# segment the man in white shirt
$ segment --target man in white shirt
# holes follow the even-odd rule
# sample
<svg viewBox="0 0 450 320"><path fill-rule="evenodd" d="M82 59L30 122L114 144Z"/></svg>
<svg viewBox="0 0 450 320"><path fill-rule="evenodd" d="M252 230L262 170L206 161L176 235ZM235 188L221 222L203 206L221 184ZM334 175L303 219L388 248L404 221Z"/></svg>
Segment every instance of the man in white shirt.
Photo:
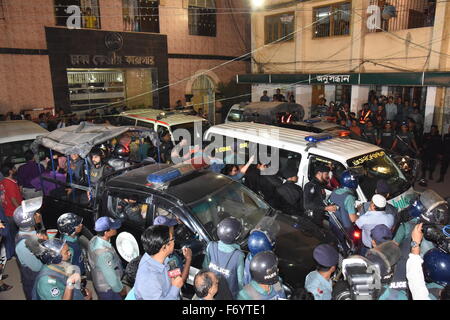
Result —
<svg viewBox="0 0 450 320"><path fill-rule="evenodd" d="M372 198L372 200L368 212L358 218L355 223L362 231L362 241L366 249L372 249L372 244L371 231L378 225L384 225L388 227L388 228L392 228L394 224L394 218L391 214L386 214L385 210L387 202L385 197L376 193ZM364 255L365 251L360 254Z"/></svg>
<svg viewBox="0 0 450 320"><path fill-rule="evenodd" d="M398 112L398 108L396 104L394 102L394 98L391 96L385 106L386 116L386 120L395 120L396 117Z"/></svg>
<svg viewBox="0 0 450 320"><path fill-rule="evenodd" d="M443 288L440 292L439 296L441 300L450 300L450 279L449 272L442 271L440 275L447 279L445 288L435 283L426 284L422 265L424 261L420 255L420 244L423 238L423 234L422 230L423 222L415 226L412 232L411 237L412 241L411 246L411 252L406 264L406 273L408 282L408 286L412 296L413 300L434 300L438 296L430 294L429 289L432 290ZM447 262L450 261L450 255L442 252L440 254L447 258ZM448 263L440 263L441 266L447 265L448 269ZM440 249L432 249L436 251ZM427 251L426 257L429 253Z"/></svg>

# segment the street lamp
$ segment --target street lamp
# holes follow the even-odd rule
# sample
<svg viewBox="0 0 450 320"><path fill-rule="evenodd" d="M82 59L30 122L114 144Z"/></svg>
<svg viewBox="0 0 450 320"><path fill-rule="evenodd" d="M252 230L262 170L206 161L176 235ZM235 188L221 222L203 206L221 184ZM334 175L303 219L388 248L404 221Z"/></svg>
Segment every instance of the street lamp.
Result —
<svg viewBox="0 0 450 320"><path fill-rule="evenodd" d="M255 9L257 9L261 8L264 4L264 0L251 0L252 7Z"/></svg>

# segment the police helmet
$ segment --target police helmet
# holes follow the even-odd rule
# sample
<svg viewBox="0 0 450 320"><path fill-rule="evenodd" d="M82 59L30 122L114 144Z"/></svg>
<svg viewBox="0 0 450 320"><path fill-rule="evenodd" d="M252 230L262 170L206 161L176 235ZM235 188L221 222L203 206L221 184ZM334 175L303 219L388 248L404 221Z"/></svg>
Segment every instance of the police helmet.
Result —
<svg viewBox="0 0 450 320"><path fill-rule="evenodd" d="M264 251L255 255L252 259L250 263L250 273L253 280L261 284L269 285L273 285L279 281L278 272L278 259L272 251Z"/></svg>
<svg viewBox="0 0 450 320"><path fill-rule="evenodd" d="M99 156L100 157L102 161L106 158L106 154L104 150L98 146L96 146L91 150L90 155L90 157L97 156Z"/></svg>
<svg viewBox="0 0 450 320"><path fill-rule="evenodd" d="M435 248L428 251L424 256L424 261L423 266L424 274L427 280L444 286L450 284L450 254L444 252L439 249Z"/></svg>
<svg viewBox="0 0 450 320"><path fill-rule="evenodd" d="M350 189L354 189L356 190L358 186L358 179L356 175L349 170L347 170L343 172L340 178L340 182L342 187L346 187Z"/></svg>
<svg viewBox="0 0 450 320"><path fill-rule="evenodd" d="M254 256L260 252L273 250L274 246L274 244L270 239L266 232L259 230L253 230L250 234L248 238L248 247L250 252L252 256Z"/></svg>
<svg viewBox="0 0 450 320"><path fill-rule="evenodd" d="M56 238L44 241L41 245L43 248L43 252L39 258L43 263L48 265L51 264L58 264L62 262L62 256L61 252L66 242L62 240Z"/></svg>
<svg viewBox="0 0 450 320"><path fill-rule="evenodd" d="M24 211L22 206L18 206L15 210L13 214L13 219L17 226L21 229L32 228L35 226L35 222L34 217L36 211L30 211L28 212Z"/></svg>
<svg viewBox="0 0 450 320"><path fill-rule="evenodd" d="M77 215L69 212L62 215L57 219L57 227L60 233L62 234L69 235L69 236L75 233L75 231L76 227L82 223L83 219Z"/></svg>
<svg viewBox="0 0 450 320"><path fill-rule="evenodd" d="M120 158L125 158L129 157L130 153L130 152L129 148L121 144L117 144L114 150L114 156Z"/></svg>
<svg viewBox="0 0 450 320"><path fill-rule="evenodd" d="M416 218L426 211L426 209L423 204L419 199L415 199L407 209L408 213L411 218Z"/></svg>
<svg viewBox="0 0 450 320"><path fill-rule="evenodd" d="M217 235L220 241L221 241L226 244L231 244L235 242L238 238L240 235L242 230L242 226L241 222L237 219L233 217L227 217L220 222L217 227Z"/></svg>

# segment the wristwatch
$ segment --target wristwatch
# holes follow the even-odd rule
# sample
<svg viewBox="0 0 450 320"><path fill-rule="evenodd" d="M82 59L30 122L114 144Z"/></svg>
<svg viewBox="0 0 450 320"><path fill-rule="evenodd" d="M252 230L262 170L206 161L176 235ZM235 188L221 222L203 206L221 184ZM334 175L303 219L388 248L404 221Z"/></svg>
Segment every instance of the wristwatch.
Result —
<svg viewBox="0 0 450 320"><path fill-rule="evenodd" d="M75 284L68 280L66 283L66 284L69 289L73 289L75 285Z"/></svg>
<svg viewBox="0 0 450 320"><path fill-rule="evenodd" d="M415 242L416 241L411 241L411 248L414 248L419 246L419 243Z"/></svg>

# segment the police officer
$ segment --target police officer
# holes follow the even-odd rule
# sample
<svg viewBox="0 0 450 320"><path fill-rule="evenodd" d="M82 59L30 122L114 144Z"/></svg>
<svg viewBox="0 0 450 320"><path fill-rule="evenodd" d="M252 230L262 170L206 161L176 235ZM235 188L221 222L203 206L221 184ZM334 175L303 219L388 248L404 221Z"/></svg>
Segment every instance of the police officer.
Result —
<svg viewBox="0 0 450 320"><path fill-rule="evenodd" d="M126 168L130 166L130 164L128 161L130 157L130 148L129 146L118 143L114 148L113 155L112 153L113 157L108 161L108 165L116 170L120 170ZM108 153L104 150L108 148L100 148L104 151L105 157L106 158Z"/></svg>
<svg viewBox="0 0 450 320"><path fill-rule="evenodd" d="M314 249L313 256L318 265L316 270L311 272L306 276L305 283L305 289L314 295L315 300L332 300L332 282L331 278L336 270L339 260L339 254L335 248L328 244L321 244Z"/></svg>
<svg viewBox="0 0 450 320"><path fill-rule="evenodd" d="M413 300L436 300L441 298L442 289L450 284L450 255L438 249L432 249L427 252L422 259L420 256L420 244L423 239L423 222L414 227L411 237L415 244L411 249L408 260L406 264L406 268L408 284Z"/></svg>
<svg viewBox="0 0 450 320"><path fill-rule="evenodd" d="M392 127L392 124L390 120L387 120L384 126L384 129L379 132L377 144L382 148L388 150L389 150L393 149L393 145L395 138L395 132Z"/></svg>
<svg viewBox="0 0 450 320"><path fill-rule="evenodd" d="M450 162L450 125L448 128L448 133L443 136L442 147L442 152L441 150L442 158L440 173L440 177L438 181L437 182L439 183L444 181L444 178L447 172Z"/></svg>
<svg viewBox="0 0 450 320"><path fill-rule="evenodd" d="M336 212L337 208L335 205L326 205L325 202L326 196L325 187L329 179L328 178L330 170L328 167L320 165L322 166L315 167L313 173L314 176L312 180L307 183L304 187L304 205L305 211L312 212L313 216L313 220L318 226L322 226L322 222L324 218L324 211Z"/></svg>
<svg viewBox="0 0 450 320"><path fill-rule="evenodd" d="M85 276L85 263L83 251L79 241L79 235L83 227L82 221L83 219L77 215L73 213L66 213L57 218L57 226L58 230L63 237L62 239L66 242L69 247L71 258L69 262L74 265L78 266L80 269L80 274Z"/></svg>
<svg viewBox="0 0 450 320"><path fill-rule="evenodd" d="M89 289L84 289L85 294L82 293L80 284L81 278L79 273L67 274L69 264L67 263L70 259L70 253L68 245L63 241L59 239L52 239L42 242L42 247L43 251L39 257L44 264L36 278L32 294L33 300L91 300L92 298Z"/></svg>
<svg viewBox="0 0 450 320"><path fill-rule="evenodd" d="M90 177L90 182L91 186L97 187L99 182L101 178L113 172L113 169L105 163L106 154L102 149L98 147L94 147L91 151L90 155L92 166L89 173ZM88 193L90 200L92 194Z"/></svg>
<svg viewBox="0 0 450 320"><path fill-rule="evenodd" d="M245 261L244 272L244 286L250 283L252 279L250 271L250 263L253 257L260 252L267 251L273 251L275 243L270 237L266 231L262 230L254 229L256 230L252 230L248 238L248 246L249 252L246 257Z"/></svg>
<svg viewBox="0 0 450 320"><path fill-rule="evenodd" d="M410 216L410 220L401 224L398 229L393 239L398 245L400 249L401 255L394 272L392 281L383 296L383 299L392 300L408 300L408 290L406 272L406 264L412 247L419 245L422 257L427 252L435 247L433 243L424 239L422 240L420 244L414 242L411 236L415 226L420 222L420 217L424 212L426 210L420 200L417 200L407 209ZM426 191L428 193L423 193L420 197L424 197L431 191ZM432 218L434 214L432 211L427 214Z"/></svg>
<svg viewBox="0 0 450 320"><path fill-rule="evenodd" d="M100 217L95 223L95 230L98 234L90 240L88 256L91 269L93 283L98 296L100 300L120 300L127 295L126 289L121 282L123 271L121 261L115 250L112 246L110 242L111 237L117 235L117 231L121 226L121 220L115 220L109 217Z"/></svg>
<svg viewBox="0 0 450 320"><path fill-rule="evenodd" d="M172 150L174 147L174 145L171 139L171 135L169 131L165 128L160 134L161 145L160 146L160 162L163 163L170 163L171 161L171 154Z"/></svg>
<svg viewBox="0 0 450 320"><path fill-rule="evenodd" d="M346 170L341 175L340 180L341 188L334 190L330 196L330 201L338 206L338 210L336 210L335 215L340 222L347 233L350 234L353 230L353 224L357 218L355 204L356 199L355 192L358 187L358 178L350 170ZM341 231L338 228L333 219L330 219L331 229L335 234L344 248L346 248L345 238Z"/></svg>
<svg viewBox="0 0 450 320"><path fill-rule="evenodd" d="M35 219L35 210L27 212L23 210L22 205L15 209L13 217L14 221L19 229L18 233L15 240L15 249L17 257L17 261L20 272L23 291L27 300L32 300L32 290L36 277L44 264L37 258L29 248L30 242L25 242L28 240L37 243L39 238L44 240L46 237L37 234L35 227L36 224Z"/></svg>
<svg viewBox="0 0 450 320"><path fill-rule="evenodd" d="M424 260L423 267L425 279L429 281L427 284L427 288L429 292L430 299L433 300L444 299L442 294L445 286L448 293L448 287L450 284L450 254L442 251L438 249L432 249L426 253L423 259Z"/></svg>
<svg viewBox="0 0 450 320"><path fill-rule="evenodd" d="M360 112L359 123L362 128L363 129L364 129L368 121L372 119L373 115L372 111L371 111L368 103L364 103L363 108Z"/></svg>
<svg viewBox="0 0 450 320"><path fill-rule="evenodd" d="M442 153L442 140L439 134L438 127L436 125L432 125L429 133L424 134L423 139L423 154L422 161L423 159L422 172L422 179L426 179L426 172L429 171L429 180L433 180L433 175L437 162L438 154Z"/></svg>
<svg viewBox="0 0 450 320"><path fill-rule="evenodd" d="M244 254L241 250L240 246L236 242L242 231L242 225L240 221L232 216L224 219L218 224L217 229L218 242L214 241L208 243L206 250L205 258L203 264L203 268L213 272L221 277L225 278L232 295L234 299L242 288L244 283Z"/></svg>
<svg viewBox="0 0 450 320"><path fill-rule="evenodd" d="M126 219L125 218L130 221L134 222L140 226L145 225L145 219L142 214L142 206L137 203L138 198L135 196L131 196L128 198L126 198L120 201L118 205L118 211L121 219Z"/></svg>
<svg viewBox="0 0 450 320"><path fill-rule="evenodd" d="M376 145L377 143L378 134L378 130L374 127L372 120L371 121L370 119L366 121L366 123L365 127L363 131L363 136L364 136L366 141L369 143Z"/></svg>
<svg viewBox="0 0 450 320"><path fill-rule="evenodd" d="M419 152L413 133L409 131L408 123L404 120L401 124L401 131L397 134L393 144L392 149L397 152L401 155L407 155L412 157L416 156Z"/></svg>
<svg viewBox="0 0 450 320"><path fill-rule="evenodd" d="M303 190L298 184L297 186L298 178L297 174L298 170L295 166L287 166L282 172L283 178L287 180L285 183L276 189L277 197L278 208L285 213L292 215L301 215L303 210Z"/></svg>
<svg viewBox="0 0 450 320"><path fill-rule="evenodd" d="M251 261L250 266L250 272L252 279L250 283L245 286L239 293L237 299L240 300L271 300L286 299L286 295L282 286L278 271L278 259L272 251L264 251L256 254Z"/></svg>

